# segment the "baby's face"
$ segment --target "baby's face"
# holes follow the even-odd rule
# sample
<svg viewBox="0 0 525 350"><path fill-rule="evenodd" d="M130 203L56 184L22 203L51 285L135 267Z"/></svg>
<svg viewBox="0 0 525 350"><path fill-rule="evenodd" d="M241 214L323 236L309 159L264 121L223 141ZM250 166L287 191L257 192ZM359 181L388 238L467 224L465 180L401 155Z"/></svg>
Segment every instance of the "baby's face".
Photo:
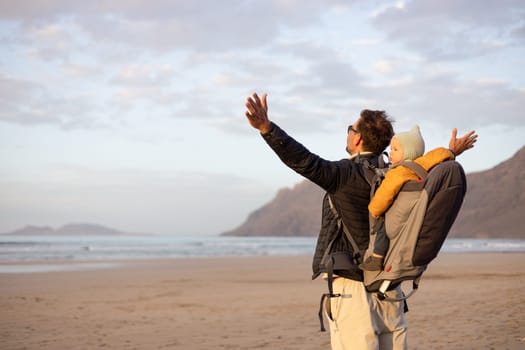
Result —
<svg viewBox="0 0 525 350"><path fill-rule="evenodd" d="M403 148L399 140L394 137L391 141L390 146L391 149L390 152L389 158L391 163L397 163L402 161L403 159Z"/></svg>

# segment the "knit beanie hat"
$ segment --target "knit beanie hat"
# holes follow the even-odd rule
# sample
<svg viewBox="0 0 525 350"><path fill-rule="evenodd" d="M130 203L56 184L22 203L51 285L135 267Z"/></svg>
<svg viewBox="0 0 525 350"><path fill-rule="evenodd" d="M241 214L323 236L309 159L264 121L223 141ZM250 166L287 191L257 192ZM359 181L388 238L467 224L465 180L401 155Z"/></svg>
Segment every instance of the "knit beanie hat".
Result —
<svg viewBox="0 0 525 350"><path fill-rule="evenodd" d="M403 148L403 156L404 160L413 160L423 155L425 150L425 146L424 141L421 135L420 130L418 125L415 125L410 131L398 133L393 136L395 138L399 141Z"/></svg>

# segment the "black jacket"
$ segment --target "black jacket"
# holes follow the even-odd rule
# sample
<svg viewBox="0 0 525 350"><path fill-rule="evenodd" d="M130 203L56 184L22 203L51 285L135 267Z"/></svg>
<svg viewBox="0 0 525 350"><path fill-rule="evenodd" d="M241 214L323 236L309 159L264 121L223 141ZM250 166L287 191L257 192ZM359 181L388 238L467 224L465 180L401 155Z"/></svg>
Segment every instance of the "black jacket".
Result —
<svg viewBox="0 0 525 350"><path fill-rule="evenodd" d="M280 128L276 124L272 124L272 129L262 137L286 165L301 175L318 185L330 194L334 205L358 246L360 250L364 250L368 247L369 239L369 219L368 204L370 200L370 186L365 177L363 165L350 159L344 159L337 161L328 161L312 153L301 144L288 135ZM313 278L317 277L322 271L320 263L326 248L331 239L338 234L337 224L334 219L334 215L328 205L327 196L323 199L322 222L312 266L313 270ZM343 233L333 244L331 251L344 251L352 253L352 246ZM356 280L362 281L362 272L358 269L351 271L334 271L337 275ZM369 162L377 166L377 156L368 155Z"/></svg>

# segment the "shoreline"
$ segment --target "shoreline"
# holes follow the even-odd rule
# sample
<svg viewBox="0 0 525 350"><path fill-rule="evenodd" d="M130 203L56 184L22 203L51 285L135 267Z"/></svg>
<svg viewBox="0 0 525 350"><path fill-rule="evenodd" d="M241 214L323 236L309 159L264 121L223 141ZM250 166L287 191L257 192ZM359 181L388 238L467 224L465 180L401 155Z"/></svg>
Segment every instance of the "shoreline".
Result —
<svg viewBox="0 0 525 350"><path fill-rule="evenodd" d="M31 273L0 273L0 341L8 349L88 349L102 347L113 349L305 349L329 349L329 333L320 333L317 315L320 296L326 289L326 282L319 279L311 281L311 256L265 256L261 257L189 258L127 260L109 268ZM442 253L432 262L422 278L419 290L408 301L409 349L455 349L476 348L521 349L525 346L525 299L522 292L525 285L525 253ZM75 265L67 261L52 263L56 265Z"/></svg>
<svg viewBox="0 0 525 350"><path fill-rule="evenodd" d="M271 258L280 259L306 259L311 258L311 255L260 255L246 256L232 256L172 257L164 257L154 258L150 257L138 258L106 259L60 259L38 260L10 261L0 262L0 274L35 273L40 273L68 271L72 272L77 271L122 268L131 265L162 263L168 263L183 260L208 260L212 261L217 260L242 259L273 259ZM443 256L474 256L478 257L496 255L525 255L525 252L517 251L502 251L498 252L441 252L438 256L429 266L434 265L436 260L439 260ZM424 275L428 274L428 269Z"/></svg>
<svg viewBox="0 0 525 350"><path fill-rule="evenodd" d="M315 237L236 237L231 240L223 237L195 236L168 236L142 237L135 239L124 239L112 237L44 237L6 238L0 239L0 267L4 264L16 265L41 264L54 264L59 261L74 265L83 262L97 263L110 261L119 263L129 260L174 259L211 258L241 256L312 256L316 246ZM525 252L525 239L518 240L504 239L459 239L451 238L446 240L439 254L454 253L474 253ZM56 266L52 266L47 270L55 270ZM9 271L16 268L10 266ZM24 270L30 269L26 266Z"/></svg>

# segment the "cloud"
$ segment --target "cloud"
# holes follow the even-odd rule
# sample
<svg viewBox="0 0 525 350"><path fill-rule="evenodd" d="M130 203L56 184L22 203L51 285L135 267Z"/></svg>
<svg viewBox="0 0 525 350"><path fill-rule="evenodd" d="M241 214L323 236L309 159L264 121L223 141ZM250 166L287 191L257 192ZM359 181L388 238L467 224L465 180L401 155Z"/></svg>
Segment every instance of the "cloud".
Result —
<svg viewBox="0 0 525 350"><path fill-rule="evenodd" d="M307 81L298 81L288 94L270 97L269 101L272 114L278 121L285 117L287 123L292 124L300 131L313 132L331 131L334 124L350 120L364 108L385 109L393 114L399 122L421 118L447 128L451 125L468 128L479 128L495 123L518 127L525 127L525 120L522 113L525 108L525 91L502 79L470 79L459 75L452 69L445 69L430 65L419 65L409 64L399 58L384 63L389 71L395 65L399 79L390 79L377 82L361 75L348 63L339 62L335 60L313 65L304 75L313 77Z"/></svg>
<svg viewBox="0 0 525 350"><path fill-rule="evenodd" d="M42 100L39 96L45 94L45 89L41 86L33 82L17 79L10 78L0 75L0 104L2 107L0 110L0 120L14 122L18 122L22 124L49 122L52 118L44 113L43 109L42 101L30 103L36 99Z"/></svg>
<svg viewBox="0 0 525 350"><path fill-rule="evenodd" d="M515 126L525 126L525 120L522 113L525 107L525 91L512 87L508 82L493 80L462 80L452 73L442 72L436 73L429 71L423 73L416 79L407 80L395 85L376 86L373 89L377 104L384 100L389 108L397 111L396 119L411 118L424 118L443 126L456 125L471 128L476 128L498 123Z"/></svg>
<svg viewBox="0 0 525 350"><path fill-rule="evenodd" d="M278 36L287 30L302 30L322 25L324 15L340 7L352 8L353 2L338 1L320 2L313 0L276 0L263 2L250 0L205 1L165 0L159 1L133 0L75 2L64 0L33 1L22 0L15 2L1 2L0 7L0 17L7 21L24 23L24 27L32 34L51 36L58 43L67 44L67 32L60 29L60 24L67 21L76 25L76 30L98 44L130 49L139 47L143 50L164 53L187 49L203 52L220 52L243 49L256 49L272 44ZM437 59L454 59L487 53L500 48L523 43L523 25L522 20L525 6L521 0L485 1L472 2L465 0L423 0L393 3L389 6L380 2L380 9L374 13L372 19L376 27L386 32L389 40L397 40L418 51L427 57ZM53 55L52 49L61 50L59 45L40 49L41 54Z"/></svg>
<svg viewBox="0 0 525 350"><path fill-rule="evenodd" d="M525 23L521 23L521 24L512 29L510 34L512 38L516 40L520 45L523 45L525 42Z"/></svg>
<svg viewBox="0 0 525 350"><path fill-rule="evenodd" d="M471 2L434 0L399 2L374 13L373 24L391 38L409 46L413 51L384 53L377 40L362 42L367 35L343 24L335 27L345 33L349 43L372 44L353 52L340 41L313 40L307 30L321 30L329 14L339 7L355 5L337 1L321 4L316 1L227 1L223 2L151 1L74 2L63 0L49 0L35 5L23 0L17 3L0 3L0 17L11 23L7 37L24 38L21 42L10 40L12 58L21 57L26 64L48 70L49 74L21 75L0 78L0 89L5 89L5 101L0 110L0 120L25 124L54 124L64 128L108 127L147 110L148 118L201 119L213 127L236 132L230 122L244 113L244 99L251 91L269 92L274 117L299 124L304 132L321 132L365 108L391 106L409 114L417 114L439 101L439 113L427 113L439 120L451 110L476 113L478 122L482 124L492 120L489 112L500 111L501 122L513 125L522 123L516 111L522 107L523 94L515 81L484 85L460 74L461 66L448 65L443 73L432 61L470 56L518 45L524 31L516 19L522 12L521 2L507 0L503 5L473 6ZM425 55L426 59L413 58L415 51ZM33 55L23 55L31 46ZM45 67L42 60L54 61Z"/></svg>
<svg viewBox="0 0 525 350"><path fill-rule="evenodd" d="M420 1L408 1L402 6L392 6L376 14L372 21L376 27L384 31L387 35L389 40L394 40L402 42L411 49L415 50L430 60L454 60L487 54L506 47L522 44L523 40L517 40L519 29L515 28L523 24L523 16L525 12L525 2L518 0L489 1L489 0L472 2L467 0L424 0Z"/></svg>
<svg viewBox="0 0 525 350"><path fill-rule="evenodd" d="M65 63L60 65L60 67L65 76L71 79L86 79L95 76L99 76L103 73L101 67L93 65L88 64L70 63Z"/></svg>
<svg viewBox="0 0 525 350"><path fill-rule="evenodd" d="M119 72L111 80L111 82L120 85L149 86L167 85L174 79L174 68L168 64L135 64L129 64L121 68Z"/></svg>
<svg viewBox="0 0 525 350"><path fill-rule="evenodd" d="M93 117L94 113L98 108L94 102L87 96L65 96L59 97L47 88L35 82L7 77L0 74L0 121L22 124L56 124L64 128L84 128L101 127L100 121Z"/></svg>
<svg viewBox="0 0 525 350"><path fill-rule="evenodd" d="M204 1L168 0L156 1L140 0L130 1L120 0L107 2L103 1L75 2L64 0L54 0L34 2L21 0L15 3L4 2L0 3L0 18L13 21L22 21L26 23L51 23L46 25L51 26L59 20L66 18L74 18L77 24L97 42L110 42L163 52L185 48L202 51L220 51L233 49L258 47L271 41L284 27L295 28L308 27L320 21L321 14L326 10L325 4L312 0L276 0L264 2L248 0ZM331 0L335 4L344 2Z"/></svg>

